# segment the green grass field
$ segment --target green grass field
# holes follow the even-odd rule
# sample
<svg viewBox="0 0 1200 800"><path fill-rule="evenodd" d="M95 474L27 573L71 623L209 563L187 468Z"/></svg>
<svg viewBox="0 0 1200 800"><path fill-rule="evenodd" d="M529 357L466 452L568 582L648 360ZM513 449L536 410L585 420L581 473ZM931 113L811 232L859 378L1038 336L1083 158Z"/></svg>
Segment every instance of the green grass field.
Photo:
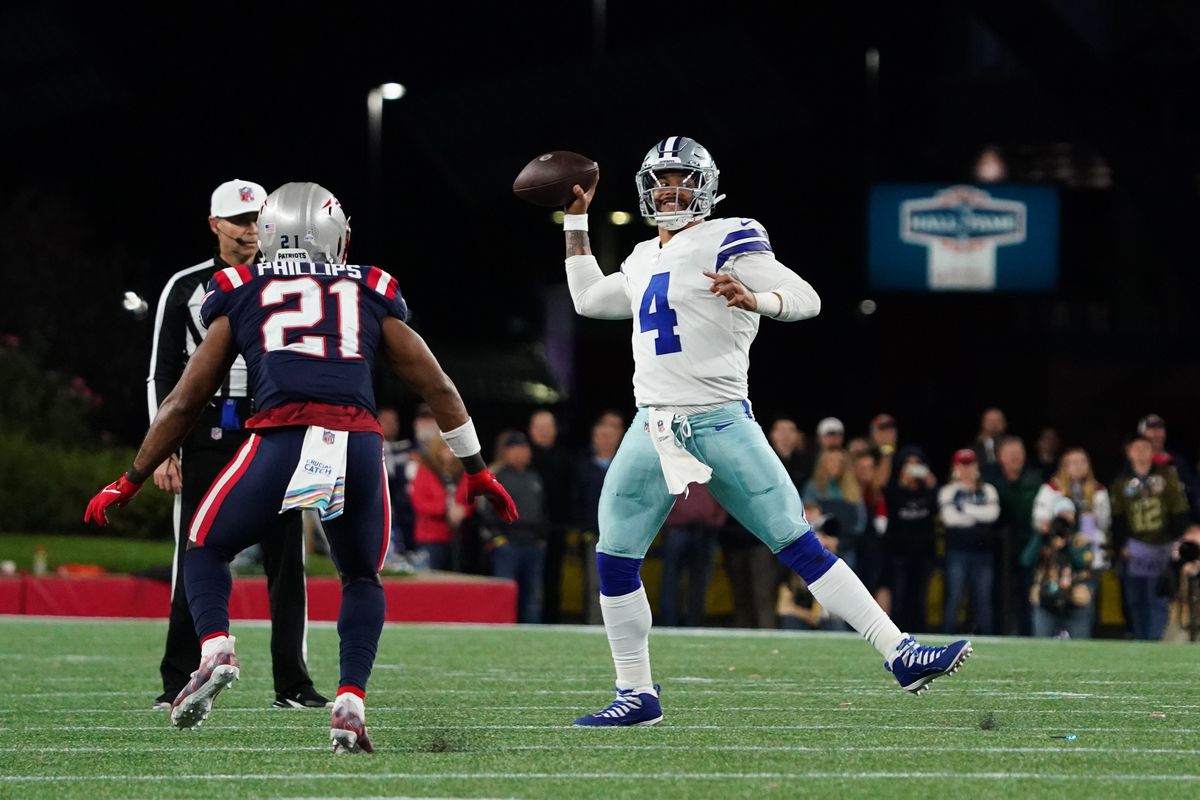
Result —
<svg viewBox="0 0 1200 800"><path fill-rule="evenodd" d="M389 626L384 634L368 698L368 724L378 751L372 756L332 756L327 750L327 711L269 710L272 695L267 627L236 625L243 679L220 697L208 722L196 732L173 730L163 712L152 712L164 623L0 619L0 797L331 797L354 796L513 797L1008 797L1196 797L1200 792L1200 649L1186 645L979 639L975 655L958 675L941 679L922 697L898 690L869 646L850 634L806 635L725 631L655 632L651 647L667 719L657 727L619 730L574 729L573 717L607 704L613 674L601 629ZM310 631L310 666L321 690L332 691L336 681L336 631L326 625Z"/></svg>

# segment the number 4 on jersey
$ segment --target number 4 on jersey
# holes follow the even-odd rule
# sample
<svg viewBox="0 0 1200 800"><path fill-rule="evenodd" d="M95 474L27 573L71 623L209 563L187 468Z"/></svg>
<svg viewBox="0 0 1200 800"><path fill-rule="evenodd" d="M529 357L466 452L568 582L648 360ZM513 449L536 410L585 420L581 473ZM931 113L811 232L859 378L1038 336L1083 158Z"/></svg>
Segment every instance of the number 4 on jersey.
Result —
<svg viewBox="0 0 1200 800"><path fill-rule="evenodd" d="M669 307L668 294L670 273L664 272L652 276L641 301L639 316L641 333L652 331L657 333L655 344L656 355L662 355L681 352L682 348L681 340L674 330L677 326L677 312Z"/></svg>

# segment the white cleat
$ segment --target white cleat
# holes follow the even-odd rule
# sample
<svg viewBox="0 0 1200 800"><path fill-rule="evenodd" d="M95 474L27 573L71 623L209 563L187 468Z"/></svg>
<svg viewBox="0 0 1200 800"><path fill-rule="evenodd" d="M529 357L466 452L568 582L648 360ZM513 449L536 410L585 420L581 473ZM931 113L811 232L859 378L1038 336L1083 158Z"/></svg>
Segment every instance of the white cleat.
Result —
<svg viewBox="0 0 1200 800"><path fill-rule="evenodd" d="M372 753L374 749L365 726L365 707L360 697L349 693L343 693L338 695L331 714L331 727L330 732L332 752L336 754L365 752Z"/></svg>
<svg viewBox="0 0 1200 800"><path fill-rule="evenodd" d="M171 722L176 728L187 729L199 727L208 717L216 697L223 689L239 679L240 665L233 649L234 637L228 637L219 650L202 659L199 668L193 673L189 682L176 698L171 708Z"/></svg>

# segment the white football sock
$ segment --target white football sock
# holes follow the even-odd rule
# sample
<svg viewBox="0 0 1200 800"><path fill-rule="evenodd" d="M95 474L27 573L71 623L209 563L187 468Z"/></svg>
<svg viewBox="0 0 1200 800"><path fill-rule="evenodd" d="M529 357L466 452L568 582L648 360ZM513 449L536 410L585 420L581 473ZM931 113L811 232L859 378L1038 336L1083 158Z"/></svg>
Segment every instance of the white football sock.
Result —
<svg viewBox="0 0 1200 800"><path fill-rule="evenodd" d="M209 656L215 653L227 651L232 653L235 637L229 636L216 636L205 641L202 645L202 658Z"/></svg>
<svg viewBox="0 0 1200 800"><path fill-rule="evenodd" d="M357 695L350 692L344 692L337 695L335 701L335 705L347 705L352 709L361 715L365 715L365 705L363 699Z"/></svg>
<svg viewBox="0 0 1200 800"><path fill-rule="evenodd" d="M600 605L616 671L616 685L618 689L634 689L640 692L653 692L648 647L648 637L652 622L651 611L643 585L633 592L617 597L600 596Z"/></svg>
<svg viewBox="0 0 1200 800"><path fill-rule="evenodd" d="M844 620L870 642L886 660L905 636L880 607L854 572L840 559L822 576L808 585L811 592L818 602L832 614Z"/></svg>

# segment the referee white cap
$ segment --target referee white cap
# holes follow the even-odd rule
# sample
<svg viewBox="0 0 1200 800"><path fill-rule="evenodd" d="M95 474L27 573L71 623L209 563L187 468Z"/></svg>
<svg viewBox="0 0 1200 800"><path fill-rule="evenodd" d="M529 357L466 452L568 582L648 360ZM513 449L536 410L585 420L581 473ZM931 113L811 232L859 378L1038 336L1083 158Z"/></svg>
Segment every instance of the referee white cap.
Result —
<svg viewBox="0 0 1200 800"><path fill-rule="evenodd" d="M255 182L238 179L234 179L221 184L212 192L210 214L216 217L227 218L250 212L258 213L267 194L264 188Z"/></svg>

